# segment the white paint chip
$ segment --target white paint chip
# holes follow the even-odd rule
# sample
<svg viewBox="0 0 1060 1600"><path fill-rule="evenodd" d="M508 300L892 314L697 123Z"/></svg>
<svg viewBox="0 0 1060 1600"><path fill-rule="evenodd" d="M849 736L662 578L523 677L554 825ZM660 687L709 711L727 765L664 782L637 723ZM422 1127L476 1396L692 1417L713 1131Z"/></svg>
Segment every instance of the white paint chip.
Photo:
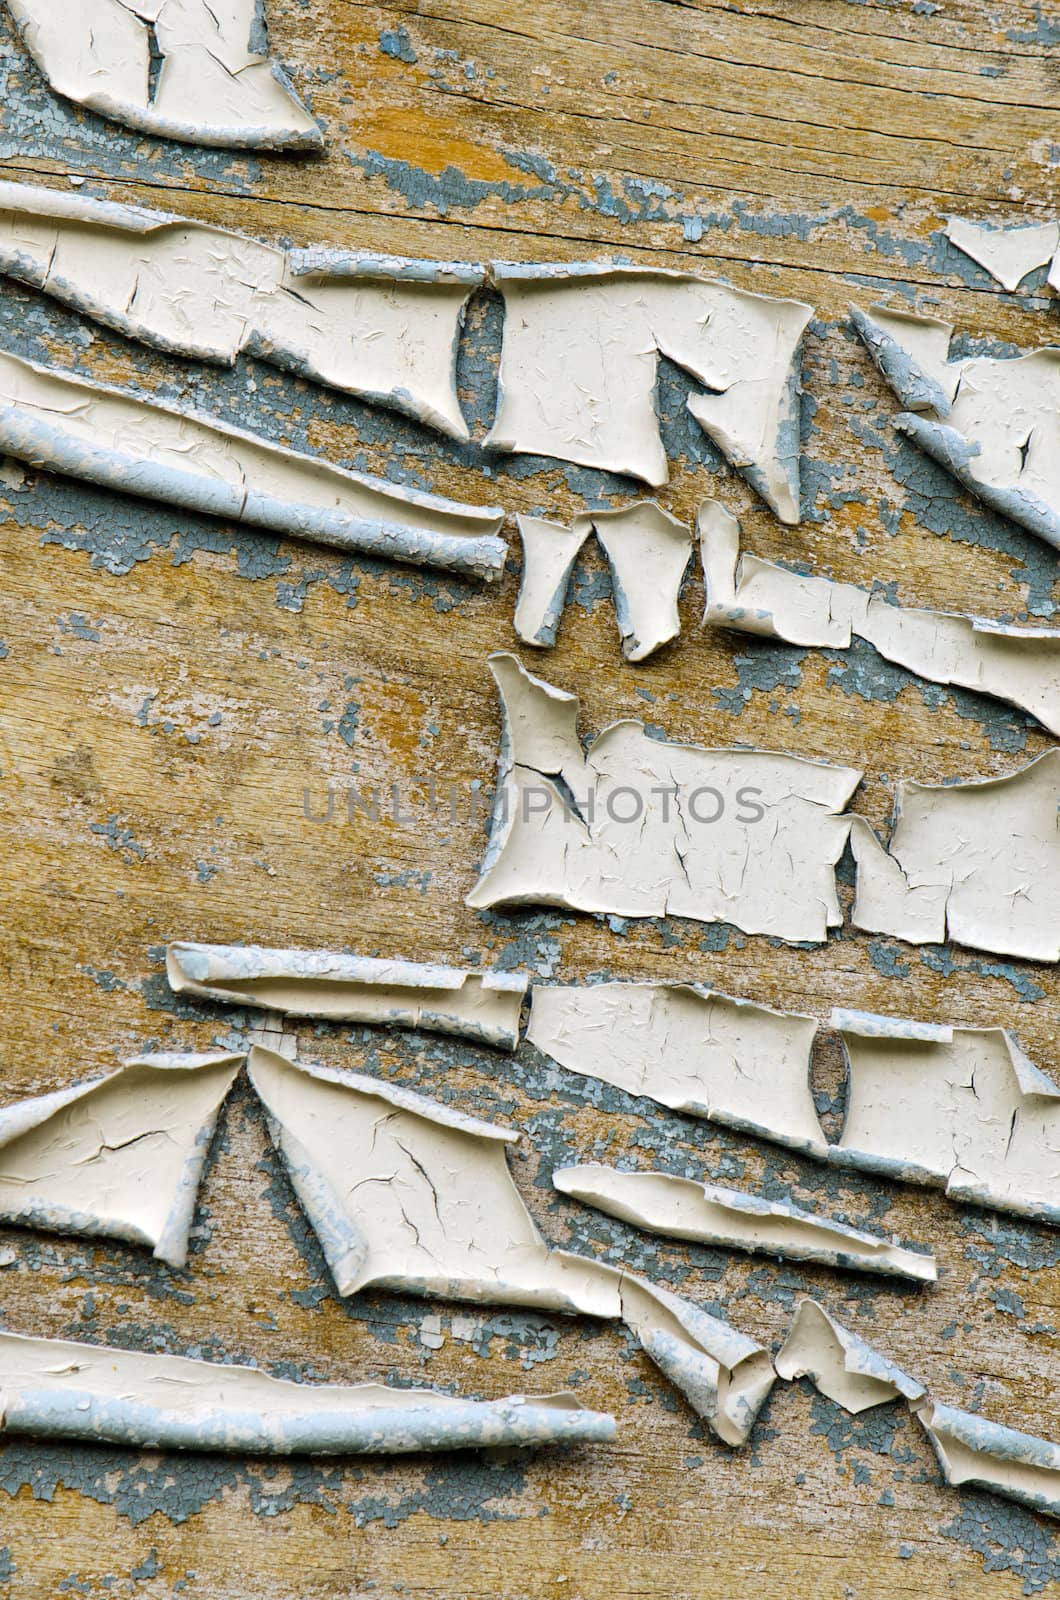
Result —
<svg viewBox="0 0 1060 1600"><path fill-rule="evenodd" d="M140 1057L100 1080L9 1105L0 1112L0 1220L42 1230L109 1237L152 1248L155 1257L177 1268L184 1265L200 1179L219 1109L241 1065L241 1056L217 1053L202 1055L160 1054Z"/></svg>
<svg viewBox="0 0 1060 1600"><path fill-rule="evenodd" d="M884 594L821 577L805 576L740 551L740 523L718 501L706 500L699 508L697 523L707 594L703 623L707 628L726 628L805 647L846 649L856 636L872 644L883 657L931 681L961 686L1009 703L1035 716L1048 731L1060 736L1060 631L1011 627L973 616L891 604Z"/></svg>
<svg viewBox="0 0 1060 1600"><path fill-rule="evenodd" d="M312 1067L255 1047L247 1067L300 1202L318 1237L340 1295L351 1295L371 1287L473 1302L520 1306L624 1321L635 1330L647 1352L721 1438L732 1445L744 1441L772 1380L771 1366L762 1347L695 1307L607 1264L549 1247L523 1203L509 1171L505 1151L516 1136L377 1079Z"/></svg>
<svg viewBox="0 0 1060 1600"><path fill-rule="evenodd" d="M530 1446L563 1442L608 1442L616 1434L613 1417L586 1409L574 1395L510 1396L496 1401L473 1401L423 1388L392 1388L376 1384L340 1385L296 1382L272 1377L253 1367L55 1340L28 1338L2 1331L0 1335L3 1405L0 1433L158 1449L184 1449L257 1455L392 1453L490 1446Z"/></svg>
<svg viewBox="0 0 1060 1600"><path fill-rule="evenodd" d="M1007 777L938 786L909 781L898 785L896 821L886 850L866 820L855 817L850 837L857 868L857 890L852 922L856 927L918 943L942 943L948 938L972 948L1044 962L1060 961L1060 750L1053 749Z"/></svg>
<svg viewBox="0 0 1060 1600"><path fill-rule="evenodd" d="M323 147L322 134L276 63L250 47L261 14L259 0L5 0L26 49L55 93L141 132L207 146L272 149L317 150ZM152 50L159 59L156 82L152 83Z"/></svg>
<svg viewBox="0 0 1060 1600"><path fill-rule="evenodd" d="M948 354L952 325L875 305L870 316L851 305L850 316L879 370L908 410L896 416L894 423L987 505L1060 549L1060 349L1048 346L1011 358L981 356L950 360Z"/></svg>
<svg viewBox="0 0 1060 1600"><path fill-rule="evenodd" d="M273 445L260 436L221 425L200 414L182 411L0 352L0 450L30 465L127 493L345 550L446 569L489 580L501 574L508 547L499 536L504 511L465 505L329 465L328 461Z"/></svg>
<svg viewBox="0 0 1060 1600"><path fill-rule="evenodd" d="M1051 262L1060 245L1060 225L1056 222L995 227L951 216L947 224L946 235L955 246L985 269L1004 289L1013 292L1030 272Z"/></svg>
<svg viewBox="0 0 1060 1600"><path fill-rule="evenodd" d="M780 1201L769 1201L744 1192L652 1171L621 1171L597 1163L555 1170L552 1181L559 1191L647 1231L668 1237L855 1270L934 1283L937 1272L933 1256L907 1250L878 1237Z"/></svg>
<svg viewBox="0 0 1060 1600"><path fill-rule="evenodd" d="M829 1149L817 1117L810 1086L810 1061L817 1026L813 1018L788 1014L688 984L615 982L586 986L534 986L527 1039L564 1069L608 1083L631 1095L648 1097L677 1111L698 1115L824 1159Z"/></svg>
<svg viewBox="0 0 1060 1600"><path fill-rule="evenodd" d="M374 959L321 950L291 950L175 942L166 947L167 978L173 991L243 1006L258 1006L287 1015L422 1029L457 1035L511 1051L518 1045L521 1007L529 984L527 974L455 968L396 960Z"/></svg>
<svg viewBox="0 0 1060 1600"><path fill-rule="evenodd" d="M1000 1028L967 1029L845 1010L835 1010L830 1018L846 1053L851 1084L841 1141L829 1145L817 1115L810 1084L811 1053L818 1026L812 1018L779 1011L685 983L614 982L584 986L535 985L526 1039L563 1069L667 1106L803 1152L821 1161L945 1189L951 1198L1060 1224L1060 1089L1027 1058L1013 1037ZM925 1258L900 1252L911 1276ZM678 1181L656 1175L669 1192ZM632 1185L637 1175L618 1174L622 1184Z"/></svg>
<svg viewBox="0 0 1060 1600"><path fill-rule="evenodd" d="M1052 1517L1060 1517L1060 1445L989 1421L984 1417L926 1399L913 1408L935 1452L946 1483L952 1486L971 1485L1008 1498Z"/></svg>
<svg viewBox="0 0 1060 1600"><path fill-rule="evenodd" d="M986 1205L1060 1224L1060 1089L1026 1057L1012 1036L1000 1028L925 1027L890 1018L838 1011L832 1019L842 1038L849 1069L848 1107L838 1153L845 1163L898 1179L944 1187L950 1198Z"/></svg>
<svg viewBox="0 0 1060 1600"><path fill-rule="evenodd" d="M818 1303L805 1299L799 1306L787 1338L774 1364L779 1377L789 1381L808 1375L821 1393L854 1415L878 1405L904 1399L921 1424L935 1452L945 1482L952 1486L971 1485L1060 1518L1060 1446L990 1421L984 1417L941 1404L927 1394L923 1385L833 1318Z"/></svg>
<svg viewBox="0 0 1060 1600"><path fill-rule="evenodd" d="M653 501L639 501L614 511L593 511L576 518L569 529L537 517L517 517L524 550L523 575L515 616L516 631L524 642L541 647L551 646L564 608L572 567L587 538L595 531L610 568L615 607L625 658L637 663L680 634L678 597L693 551L688 528Z"/></svg>
<svg viewBox="0 0 1060 1600"><path fill-rule="evenodd" d="M523 642L536 647L547 648L553 645L566 603L570 577L576 559L592 530L591 521L582 517L576 518L569 528L540 517L518 514L516 520L522 543L523 557L520 587L514 618L515 631Z"/></svg>
<svg viewBox="0 0 1060 1600"><path fill-rule="evenodd" d="M485 270L362 255L358 273L347 258L333 271L325 253L316 254L313 272L306 271L305 252L289 252L230 231L165 214L16 183L0 182L0 272L50 295L122 334L169 353L230 366L241 353L252 354L297 374L401 412L460 441L469 437L456 392L456 351L467 300Z"/></svg>
<svg viewBox="0 0 1060 1600"><path fill-rule="evenodd" d="M924 1387L860 1338L831 1317L818 1303L803 1299L775 1364L778 1375L789 1382L807 1375L822 1394L853 1414L902 1398L913 1402L924 1395Z"/></svg>
<svg viewBox="0 0 1060 1600"><path fill-rule="evenodd" d="M692 555L692 542L688 528L652 501L642 501L615 511L597 511L588 515L610 566L616 612L626 659L638 663L678 636L680 629L677 598Z"/></svg>
<svg viewBox="0 0 1060 1600"><path fill-rule="evenodd" d="M652 739L641 723L630 719L611 724L584 751L577 735L578 700L527 673L515 657L501 653L489 659L502 699L503 725L493 826L481 876L466 902L475 909L501 905L544 904L628 916L684 915L703 922L725 921L746 931L799 941L821 941L841 919L833 871L846 845L851 818L842 811L862 777L859 770L767 751L708 749Z"/></svg>
<svg viewBox="0 0 1060 1600"><path fill-rule="evenodd" d="M666 356L712 392L691 396L687 407L705 431L785 523L799 521L798 373L796 356L812 308L801 303L752 294L695 276L662 270L589 264L541 266L493 263L493 275L505 301L499 409L486 445L500 451L538 454L636 477L655 488L667 482L668 469L654 405L658 355Z"/></svg>

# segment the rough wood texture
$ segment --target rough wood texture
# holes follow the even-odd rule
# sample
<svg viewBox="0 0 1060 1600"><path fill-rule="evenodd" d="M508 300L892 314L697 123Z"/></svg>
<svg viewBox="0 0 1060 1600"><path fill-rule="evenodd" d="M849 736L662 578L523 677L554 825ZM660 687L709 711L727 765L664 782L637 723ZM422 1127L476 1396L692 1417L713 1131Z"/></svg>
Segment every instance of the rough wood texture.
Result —
<svg viewBox="0 0 1060 1600"><path fill-rule="evenodd" d="M1046 619L1054 610L1056 553L979 508L889 426L895 407L844 319L847 300L879 298L952 317L973 338L1028 346L1057 338L1057 302L1038 292L1007 297L941 237L944 215L1048 217L1058 205L1060 12L1007 0L721 3L436 1L386 11L348 0L268 0L272 45L327 130L324 159L249 159L153 143L56 102L0 22L2 173L164 207L276 239L376 247L423 256L576 259L609 254L718 271L742 286L805 297L818 311L806 348L805 522L782 529L681 418L683 382L667 371L661 388L675 470L662 502L686 518L707 491L743 515L745 548L856 581L878 576L911 603ZM499 728L486 654L513 645L514 567L498 591L352 561L7 468L3 471L2 739L4 1101L61 1086L143 1048L241 1040L252 1018L173 1001L160 970L167 938L347 946L360 953L525 965L547 976L680 976L823 1016L834 1003L961 1023L1006 1022L1043 1067L1060 1070L1056 973L951 948L914 950L849 932L810 952L689 924L625 924L556 915L476 916L463 906L479 856ZM11 1329L256 1361L276 1371L342 1379L396 1374L487 1395L569 1386L622 1421L618 1444L589 1453L292 1466L15 1443L0 1448L0 1590L15 1596L517 1596L1018 1597L1060 1580L1060 1540L1048 1523L987 1497L944 1490L918 1428L897 1408L852 1421L799 1386L779 1388L747 1452L717 1446L618 1332L583 1323L370 1296L339 1304L250 1102L236 1094L209 1169L190 1270L174 1274L131 1250L15 1233L0 1284L0 1316ZM929 1383L939 1398L1055 1439L1060 1433L1060 1250L1055 1235L899 1185L861 1181L550 1072L528 1046L514 1060L433 1039L303 1026L299 1037L321 1060L365 1067L526 1130L516 1178L549 1237L630 1261L776 1344L805 1289ZM639 714L686 741L759 743L867 767L857 806L882 825L896 780L1005 773L1048 745L1028 720L973 695L928 687L861 648L839 657L696 632L702 588L688 584L684 638L645 667L623 665L601 562L588 557L555 651L529 664L581 696L587 725ZM7 284L0 291L0 344L206 406L280 439L467 498L563 518L618 481L534 461L480 471L484 457L246 360L231 375L154 356ZM629 1154L680 1172L732 1179L933 1245L944 1272L932 1291L654 1242L552 1195L547 1176L557 1162ZM481 438L499 326L498 304L481 296L469 322L462 383ZM377 821L344 801L377 785L383 801ZM446 809L433 817L415 777L436 777ZM838 1091L839 1061L823 1051L818 1088Z"/></svg>

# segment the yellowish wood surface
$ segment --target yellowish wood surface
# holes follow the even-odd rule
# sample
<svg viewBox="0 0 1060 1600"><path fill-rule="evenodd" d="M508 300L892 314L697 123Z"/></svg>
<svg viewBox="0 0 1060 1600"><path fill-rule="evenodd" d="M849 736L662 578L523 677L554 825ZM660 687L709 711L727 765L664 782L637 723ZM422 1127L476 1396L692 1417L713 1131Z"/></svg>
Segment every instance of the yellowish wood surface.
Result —
<svg viewBox="0 0 1060 1600"><path fill-rule="evenodd" d="M329 243L433 257L579 260L612 255L721 273L740 286L808 299L818 310L805 353L810 517L783 529L737 477L679 458L660 500L684 518L712 491L744 516L746 547L855 582L879 578L912 604L1046 618L1056 554L978 508L892 433L894 405L844 319L847 301L883 299L950 318L970 336L1027 347L1056 339L1060 310L1044 293L1006 297L938 238L946 215L1047 218L1060 206L1060 12L1006 0L919 5L808 0L752 4L437 0L386 10L345 0L267 0L272 45L327 130L323 159L243 158L143 140L54 101L3 22L2 174L165 208L293 244ZM492 590L359 563L5 468L0 599L3 1101L63 1086L150 1044L189 1048L243 1035L250 1018L175 1004L161 975L160 946L172 938L344 947L423 960L505 962L555 976L680 977L823 1017L837 1004L968 1024L1005 1023L1043 1068L1060 1069L1056 973L955 948L925 952L851 933L808 951L683 923L618 925L565 915L479 917L463 906L486 840L474 787L490 788L500 723L485 658L512 647L516 567ZM1014 1600L1060 1580L1060 1542L1043 1519L942 1487L927 1445L903 1411L853 1423L800 1387L779 1387L748 1451L724 1450L615 1329L370 1295L347 1307L335 1299L248 1097L236 1094L205 1184L191 1269L172 1274L127 1249L6 1232L16 1260L0 1273L0 1322L13 1329L245 1360L322 1379L397 1375L488 1396L568 1387L620 1419L618 1443L594 1451L284 1466L22 1444L0 1448L0 1591L17 1596L339 1597L659 1597ZM1060 1252L1055 1237L902 1185L868 1184L631 1101L609 1111L526 1049L517 1061L430 1042L304 1027L299 1040L322 1061L367 1067L528 1132L515 1177L547 1236L628 1259L774 1345L807 1290L955 1405L1060 1438ZM584 730L639 715L681 741L758 744L866 767L855 806L883 828L898 781L1007 773L1050 745L1037 726L984 700L935 690L879 664L698 634L701 582L687 586L682 640L645 667L626 666L592 556L553 651L527 663L582 699ZM205 406L273 437L465 498L565 518L581 507L582 478L559 467L486 476L429 436L245 361L230 375L154 356L7 284L0 291L0 344ZM644 1240L549 1196L556 1158L625 1156L762 1187L933 1246L944 1272L930 1292ZM431 774L457 812L433 817L414 779ZM827 1043L816 1065L819 1089L836 1090L842 1066ZM375 785L385 798L378 821L343 803ZM470 341L487 343L489 308L475 304ZM487 366L464 370L469 402Z"/></svg>

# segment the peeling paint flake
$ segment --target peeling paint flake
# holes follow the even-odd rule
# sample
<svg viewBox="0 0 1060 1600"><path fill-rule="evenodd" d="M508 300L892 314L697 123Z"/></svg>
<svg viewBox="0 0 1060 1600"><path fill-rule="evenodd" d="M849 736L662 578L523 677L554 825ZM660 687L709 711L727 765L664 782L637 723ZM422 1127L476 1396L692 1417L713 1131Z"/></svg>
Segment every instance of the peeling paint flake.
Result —
<svg viewBox="0 0 1060 1600"><path fill-rule="evenodd" d="M0 450L29 465L192 510L349 551L446 569L490 580L501 573L508 547L498 535L505 515L500 509L468 506L337 467L321 459L277 446L254 434L221 425L200 414L178 410L0 352Z"/></svg>
<svg viewBox="0 0 1060 1600"><path fill-rule="evenodd" d="M775 1364L778 1375L788 1381L807 1375L822 1394L853 1415L902 1398L925 1431L938 1460L945 1482L951 1486L973 1485L1055 1517L1060 1516L1060 1446L987 1420L979 1415L944 1405L930 1397L922 1384L828 1314L816 1301L803 1300Z"/></svg>
<svg viewBox="0 0 1060 1600"><path fill-rule="evenodd" d="M838 1011L832 1020L842 1039L849 1070L848 1108L837 1156L845 1163L894 1178L944 1187L949 1198L992 1206L1060 1225L1060 1089L1030 1061L1006 1029L978 1029L909 1023L898 1019Z"/></svg>
<svg viewBox="0 0 1060 1600"><path fill-rule="evenodd" d="M584 986L534 986L528 1040L567 1070L595 1078L636 1096L647 1096L675 1110L703 1117L823 1158L828 1148L815 1111L810 1085L810 1062L817 1026L813 1018L788 1014L689 984L616 982Z"/></svg>
<svg viewBox="0 0 1060 1600"><path fill-rule="evenodd" d="M786 1013L689 984L622 981L587 985L535 985L526 1038L561 1068L682 1112L766 1139L834 1165L945 1189L948 1197L1060 1225L1060 1089L1026 1057L1013 1037L1001 1028L966 1029L839 1009L829 1019L845 1050L849 1077L848 1102L839 1143L830 1145L818 1116L809 1079L817 1024L813 1018ZM603 1185L617 1185L629 1210L603 1206L634 1221L632 1191L651 1197L640 1208L661 1223L671 1208L691 1209L700 1237L736 1226L731 1218L709 1212L702 1185L655 1174L610 1173L606 1168L588 1168ZM897 1251L908 1276L933 1277L931 1258ZM778 1253L785 1235L810 1241L767 1206L764 1216L777 1228ZM717 1204L758 1206L751 1198L721 1190ZM890 1253L884 1241L864 1236L875 1252ZM750 1213L739 1229L750 1233L760 1225ZM806 1216L818 1229L837 1226ZM866 1253L866 1270L890 1270L874 1265Z"/></svg>
<svg viewBox="0 0 1060 1600"><path fill-rule="evenodd" d="M498 415L485 445L499 451L539 454L633 476L656 488L667 481L668 469L654 403L658 356L663 354L711 391L690 397L688 408L704 430L784 522L799 521L798 386L795 358L812 309L799 302L760 296L680 272L593 264L544 266L494 263L492 272L506 304Z"/></svg>
<svg viewBox="0 0 1060 1600"><path fill-rule="evenodd" d="M110 1443L143 1448L291 1455L378 1454L489 1446L529 1446L567 1442L607 1442L615 1436L613 1417L586 1409L574 1395L514 1396L485 1403L421 1388L397 1389L375 1384L333 1385L277 1379L251 1367L55 1340L27 1338L0 1332L1 1434Z"/></svg>
<svg viewBox="0 0 1060 1600"><path fill-rule="evenodd" d="M219 1110L242 1063L239 1055L156 1054L129 1061L120 1070L100 1080L9 1105L0 1112L0 1220L55 1232L107 1236L152 1248L155 1257L177 1268L185 1264L198 1187ZM7 1383L0 1368L0 1390Z"/></svg>
<svg viewBox="0 0 1060 1600"><path fill-rule="evenodd" d="M972 948L1046 962L1060 961L1060 750L1054 748L1010 776L939 786L910 781L899 784L894 828L885 849L865 818L854 818L849 839L857 866L857 890L852 922L856 927L916 943L942 943L948 938Z"/></svg>
<svg viewBox="0 0 1060 1600"><path fill-rule="evenodd" d="M521 1007L529 984L525 973L476 971L395 960L373 959L326 951L287 950L175 942L166 947L167 978L173 991L242 1006L258 1006L287 1015L318 1017L329 1020L418 1028L465 1037L511 1051L518 1045Z"/></svg>
<svg viewBox="0 0 1060 1600"><path fill-rule="evenodd" d="M609 725L584 752L577 733L578 700L527 673L515 657L501 653L489 659L502 699L504 722L491 838L478 883L466 900L474 908L541 903L596 913L643 917L681 915L796 941L821 941L841 919L833 871L846 845L851 820L842 810L862 778L859 770L767 751L712 749L675 744L650 737L643 724L629 719Z"/></svg>
<svg viewBox="0 0 1060 1600"><path fill-rule="evenodd" d="M775 1364L778 1375L788 1381L808 1375L820 1392L852 1414L902 1398L914 1402L924 1395L924 1386L830 1316L817 1302L803 1299Z"/></svg>
<svg viewBox="0 0 1060 1600"><path fill-rule="evenodd" d="M946 236L961 251L975 261L1009 292L1014 292L1025 277L1038 268L1051 263L1060 246L1060 223L1020 224L998 227L951 216L947 224Z"/></svg>
<svg viewBox="0 0 1060 1600"><path fill-rule="evenodd" d="M949 323L875 305L870 316L851 305L851 319L882 375L908 410L896 416L894 424L990 508L1010 518L1054 547L1060 548L1060 349L1046 346L1015 357L981 356L950 360L948 351L953 328Z"/></svg>
<svg viewBox="0 0 1060 1600"><path fill-rule="evenodd" d="M375 1079L318 1068L255 1046L247 1067L299 1200L320 1242L339 1293L346 1296L371 1288L622 1320L635 1332L648 1354L725 1443L743 1443L772 1382L772 1369L765 1351L734 1329L659 1288L605 1263L550 1247L539 1232L510 1176L505 1151L516 1135Z"/></svg>
<svg viewBox="0 0 1060 1600"><path fill-rule="evenodd" d="M639 501L614 511L593 511L576 518L569 530L537 517L517 517L524 552L523 575L515 616L516 631L524 642L544 648L553 644L564 607L573 564L588 537L594 531L608 561L624 657L631 662L642 661L680 633L679 594L693 551L688 528L653 501Z"/></svg>
<svg viewBox="0 0 1060 1600"><path fill-rule="evenodd" d="M231 366L242 352L379 405L393 408L461 442L469 438L456 391L456 350L468 297L483 278L483 269L370 255L289 252L233 232L165 214L22 184L0 182L0 272L50 295L107 326L165 352Z"/></svg>
<svg viewBox="0 0 1060 1600"><path fill-rule="evenodd" d="M571 573L579 553L593 530L589 518L577 517L569 528L540 517L518 514L516 519L523 550L521 582L514 618L515 631L523 642L543 649L553 646L566 603Z"/></svg>
<svg viewBox="0 0 1060 1600"><path fill-rule="evenodd" d="M702 625L730 629L800 646L847 649L856 636L869 642L884 658L931 681L971 689L1009 703L1036 717L1046 729L1060 737L1060 630L1015 628L974 616L894 605L883 594L821 577L805 576L740 551L740 522L718 502L707 499L698 509L697 526L708 595Z"/></svg>
<svg viewBox="0 0 1060 1600"><path fill-rule="evenodd" d="M972 1485L1013 1500L1053 1517L1060 1517L1060 1446L991 1421L980 1416L926 1399L913 1409L933 1448L946 1483L953 1486Z"/></svg>
<svg viewBox="0 0 1060 1600"><path fill-rule="evenodd" d="M144 133L207 146L269 149L320 150L324 144L320 129L298 99L277 63L251 48L252 35L260 32L260 0L4 0L25 46L53 92ZM152 54L159 60L157 75L153 72Z"/></svg>
<svg viewBox="0 0 1060 1600"><path fill-rule="evenodd" d="M778 1256L785 1259L815 1262L835 1267L931 1282L938 1278L934 1258L782 1202L768 1201L753 1195L660 1172L622 1171L596 1163L556 1170L552 1181L558 1190L647 1231L667 1237Z"/></svg>

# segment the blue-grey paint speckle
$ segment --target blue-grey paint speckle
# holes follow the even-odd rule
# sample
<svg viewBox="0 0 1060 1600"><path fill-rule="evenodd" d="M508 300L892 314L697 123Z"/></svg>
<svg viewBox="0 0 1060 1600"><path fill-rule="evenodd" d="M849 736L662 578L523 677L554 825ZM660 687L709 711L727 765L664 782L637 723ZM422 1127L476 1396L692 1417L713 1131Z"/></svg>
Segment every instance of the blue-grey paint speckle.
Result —
<svg viewBox="0 0 1060 1600"><path fill-rule="evenodd" d="M390 30L384 29L379 32L379 46L381 53L408 64L415 64L419 59L405 26L400 24L397 28Z"/></svg>
<svg viewBox="0 0 1060 1600"><path fill-rule="evenodd" d="M984 1573L1009 1572L1021 1581L1024 1595L1035 1595L1060 1582L1060 1542L1046 1523L1022 1507L977 1491L960 1490L960 1512L938 1529L945 1538L959 1542L981 1557Z"/></svg>
<svg viewBox="0 0 1060 1600"><path fill-rule="evenodd" d="M1006 30L1006 39L1012 43L1035 44L1047 47L1053 47L1060 43L1060 18L1046 15L1041 0L1036 0L1031 9L1035 24L1034 28L1012 29Z"/></svg>
<svg viewBox="0 0 1060 1600"><path fill-rule="evenodd" d="M103 838L111 849L124 855L126 860L145 860L147 855L146 847L136 840L130 828L122 826L118 815L110 815L105 823L100 824L94 823L89 825L91 832Z"/></svg>

